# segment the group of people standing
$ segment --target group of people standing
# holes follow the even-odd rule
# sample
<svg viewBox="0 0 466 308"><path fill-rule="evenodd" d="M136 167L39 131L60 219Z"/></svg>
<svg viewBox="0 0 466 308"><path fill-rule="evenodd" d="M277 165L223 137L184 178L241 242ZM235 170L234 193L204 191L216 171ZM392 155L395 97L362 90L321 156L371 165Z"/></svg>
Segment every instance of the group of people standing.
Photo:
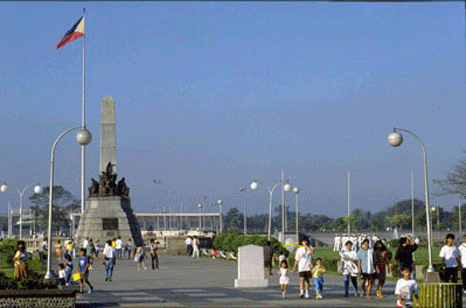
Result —
<svg viewBox="0 0 466 308"><path fill-rule="evenodd" d="M185 243L186 250L187 254L193 258L199 258L200 256L199 246L200 242L198 237L194 236L195 237L190 237L190 236L186 238Z"/></svg>

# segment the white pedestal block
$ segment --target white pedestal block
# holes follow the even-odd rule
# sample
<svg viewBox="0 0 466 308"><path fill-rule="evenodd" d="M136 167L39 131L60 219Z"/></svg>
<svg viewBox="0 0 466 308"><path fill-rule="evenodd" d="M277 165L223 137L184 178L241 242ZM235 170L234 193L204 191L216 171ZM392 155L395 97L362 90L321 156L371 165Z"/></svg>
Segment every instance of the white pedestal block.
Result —
<svg viewBox="0 0 466 308"><path fill-rule="evenodd" d="M259 246L253 245L248 245L239 247L238 252L238 279L235 279L235 288L249 288L268 287L268 279L265 279L264 264L264 248Z"/></svg>

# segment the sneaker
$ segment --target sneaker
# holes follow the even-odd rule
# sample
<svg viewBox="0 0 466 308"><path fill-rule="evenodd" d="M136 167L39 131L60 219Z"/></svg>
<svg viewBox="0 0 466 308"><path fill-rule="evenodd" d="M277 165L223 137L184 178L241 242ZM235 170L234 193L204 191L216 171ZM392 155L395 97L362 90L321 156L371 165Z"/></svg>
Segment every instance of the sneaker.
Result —
<svg viewBox="0 0 466 308"><path fill-rule="evenodd" d="M88 292L90 295L93 291L94 287L90 287L89 291Z"/></svg>
<svg viewBox="0 0 466 308"><path fill-rule="evenodd" d="M304 298L304 294L301 293L300 296L300 298Z"/></svg>
<svg viewBox="0 0 466 308"><path fill-rule="evenodd" d="M108 278L106 276L105 281L108 281Z"/></svg>
<svg viewBox="0 0 466 308"><path fill-rule="evenodd" d="M282 297L285 298L286 298L286 293L284 292L282 292Z"/></svg>
<svg viewBox="0 0 466 308"><path fill-rule="evenodd" d="M305 295L305 298L309 298L309 294L307 292Z"/></svg>
<svg viewBox="0 0 466 308"><path fill-rule="evenodd" d="M80 290L79 293L83 294L85 292L82 290Z"/></svg>

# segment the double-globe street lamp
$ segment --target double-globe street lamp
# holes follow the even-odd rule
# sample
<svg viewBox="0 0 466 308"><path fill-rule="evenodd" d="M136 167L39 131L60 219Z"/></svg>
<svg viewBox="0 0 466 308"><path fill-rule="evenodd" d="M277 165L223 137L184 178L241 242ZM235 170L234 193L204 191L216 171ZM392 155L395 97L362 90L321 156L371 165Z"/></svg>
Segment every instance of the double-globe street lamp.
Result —
<svg viewBox="0 0 466 308"><path fill-rule="evenodd" d="M291 185L288 183L282 180L270 187L266 184L264 184L266 187L269 193L269 201L268 232L268 240L272 239L271 238L271 230L272 212L273 191L280 185L283 185L283 190L288 193L291 189ZM254 191L256 191L259 189L259 185L260 181L255 180L250 184L250 188ZM284 239L284 224L282 224L282 233ZM284 215L284 213L281 214Z"/></svg>
<svg viewBox="0 0 466 308"><path fill-rule="evenodd" d="M35 184L35 183L28 185L21 190L17 187L16 188L20 196L20 200L19 217L20 228L19 231L19 239L22 240L22 230L23 222L22 218L23 202L23 196L25 192L27 189L28 188ZM34 187L34 193L37 194L41 194L43 190L41 186L38 184L37 183Z"/></svg>
<svg viewBox="0 0 466 308"><path fill-rule="evenodd" d="M82 129L77 133L76 138L77 142L82 146L86 146L91 142L92 138L91 133L87 130L85 126L78 126L67 129L60 134L55 141L52 146L51 153L50 178L49 201L48 224L48 229L47 266L47 271L44 279L51 279L53 276L51 269L52 255L52 247L51 243L52 235L52 212L53 198L54 172L55 150L57 145L61 138L73 130Z"/></svg>
<svg viewBox="0 0 466 308"><path fill-rule="evenodd" d="M400 128L394 128L392 133L389 134L387 139L389 144L394 147L397 147L401 145L403 141L403 136L397 131L402 131L407 133L413 136L420 145L422 149L423 155L424 169L424 173L426 209L427 238L428 242L428 253L429 265L426 271L430 273L435 272L432 264L432 246L431 223L429 197L428 175L427 162L427 158L425 146L420 138L412 132L406 129Z"/></svg>

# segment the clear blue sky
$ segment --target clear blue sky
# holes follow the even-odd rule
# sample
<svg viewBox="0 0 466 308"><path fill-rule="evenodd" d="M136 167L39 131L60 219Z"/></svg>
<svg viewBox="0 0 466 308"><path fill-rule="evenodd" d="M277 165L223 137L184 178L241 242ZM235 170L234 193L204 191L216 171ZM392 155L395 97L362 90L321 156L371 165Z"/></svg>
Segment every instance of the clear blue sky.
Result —
<svg viewBox="0 0 466 308"><path fill-rule="evenodd" d="M430 179L441 178L466 149L465 60L465 8L462 2L411 3L253 2L47 2L1 2L0 6L2 37L0 45L0 84L1 122L0 180L10 183L10 193L0 196L0 212L5 212L8 200L17 209L19 197L14 186L23 187L36 181L48 186L51 144L64 129L81 124L81 69L82 37L58 50L54 48L65 33L79 18L86 6L87 125L95 137L87 151L87 187L91 177L98 178L100 131L100 105L103 97L110 94L117 102L118 174L125 177L131 189L132 207L139 212L155 211L155 178L160 179L160 205L180 208L181 201L190 212L197 211L196 204L207 194L209 203L219 198L224 199L224 209L243 206L240 189L256 178L270 185L280 180L281 169L292 183L301 188L300 211L335 216L347 215L347 171L352 173L352 206L375 212L410 196L410 171L415 173L416 196L423 200L423 169L421 151L416 141L407 135L401 148L391 148L385 141L393 126L405 127L417 133L427 146ZM56 182L80 197L80 149L71 133L59 143L56 155ZM263 188L256 192L247 189L249 213L266 213L269 195ZM456 197L440 198L441 205L448 209L457 204ZM288 195L287 202L294 206L294 196ZM277 189L274 206L278 204L279 194ZM431 192L436 193L435 184L431 184Z"/></svg>

